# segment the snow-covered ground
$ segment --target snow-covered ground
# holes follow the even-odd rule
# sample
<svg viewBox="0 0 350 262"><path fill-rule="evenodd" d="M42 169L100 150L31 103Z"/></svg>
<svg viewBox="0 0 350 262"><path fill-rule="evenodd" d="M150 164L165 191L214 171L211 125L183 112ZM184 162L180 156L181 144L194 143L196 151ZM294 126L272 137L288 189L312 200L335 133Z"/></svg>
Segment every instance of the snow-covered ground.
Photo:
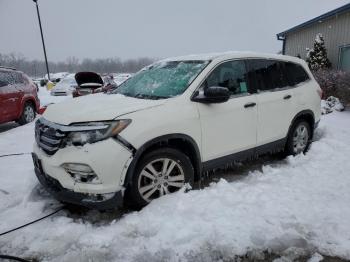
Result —
<svg viewBox="0 0 350 262"><path fill-rule="evenodd" d="M301 255L313 256L312 261L319 261L322 257L318 254L350 259L350 112L346 111L341 113L336 112L323 116L313 144L308 154L292 157L263 166L261 170L253 167L248 174L230 183L223 179L202 190L193 190L187 193L179 192L162 198L153 202L141 211L124 214L121 218L118 212L109 214L94 212L89 212L80 217L67 211L63 211L41 222L0 237L0 253L48 261L210 261L234 259L238 255L259 256L261 251L268 251L290 258ZM0 233L49 213L60 205L51 198L38 186L33 170L30 155L0 157ZM0 133L0 154L30 152L34 138L33 129L34 123Z"/></svg>

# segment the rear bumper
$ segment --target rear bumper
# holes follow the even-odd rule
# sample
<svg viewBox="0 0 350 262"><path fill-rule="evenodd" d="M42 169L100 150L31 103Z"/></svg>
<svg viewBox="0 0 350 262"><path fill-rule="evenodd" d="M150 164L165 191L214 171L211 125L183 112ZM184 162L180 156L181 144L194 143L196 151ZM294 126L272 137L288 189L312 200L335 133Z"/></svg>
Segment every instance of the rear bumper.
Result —
<svg viewBox="0 0 350 262"><path fill-rule="evenodd" d="M318 128L320 121L319 119L316 123L315 121L314 129Z"/></svg>
<svg viewBox="0 0 350 262"><path fill-rule="evenodd" d="M122 191L106 194L93 194L79 193L62 187L58 180L51 177L44 172L36 154L32 153L33 160L35 173L39 181L48 192L56 199L61 202L73 204L87 207L93 209L103 210L114 209L123 206L123 196Z"/></svg>
<svg viewBox="0 0 350 262"><path fill-rule="evenodd" d="M68 96L70 93L66 91L52 91L49 93L53 96Z"/></svg>

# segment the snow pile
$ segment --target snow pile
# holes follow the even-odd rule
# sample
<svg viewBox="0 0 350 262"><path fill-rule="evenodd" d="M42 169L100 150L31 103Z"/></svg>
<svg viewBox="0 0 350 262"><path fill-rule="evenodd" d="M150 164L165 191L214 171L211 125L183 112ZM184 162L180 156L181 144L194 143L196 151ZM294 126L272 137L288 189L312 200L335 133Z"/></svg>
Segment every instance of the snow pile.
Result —
<svg viewBox="0 0 350 262"><path fill-rule="evenodd" d="M344 110L344 106L343 105L339 100L339 99L333 96L331 96L326 99L327 100L322 100L321 103L321 110L322 114L326 114L330 113L334 111L342 111Z"/></svg>
<svg viewBox="0 0 350 262"><path fill-rule="evenodd" d="M323 260L324 259L323 256L317 253L316 253L307 261L310 262L319 262Z"/></svg>
<svg viewBox="0 0 350 262"><path fill-rule="evenodd" d="M194 190L187 193L180 192L167 196L155 201L139 212L134 212L112 221L101 221L97 224L90 222L92 217L72 218L67 212L62 212L53 217L16 232L0 237L0 253L16 255L48 261L204 261L233 260L237 255L256 254L267 249L288 258L303 254L314 255L311 261L318 261L323 258L318 254L341 257L350 260L350 175L350 112L335 113L323 116L313 144L308 154L289 158L263 167L261 171L253 169L248 176L230 183L223 179L202 190ZM0 232L22 224L50 211L50 197L41 193L37 186L29 156L20 156L11 158L0 158L0 172L2 179L0 195ZM32 134L27 136L25 132L20 132L21 140L28 144L33 142ZM16 131L12 130L0 136L5 136ZM13 135L13 140L17 140L18 136Z"/></svg>

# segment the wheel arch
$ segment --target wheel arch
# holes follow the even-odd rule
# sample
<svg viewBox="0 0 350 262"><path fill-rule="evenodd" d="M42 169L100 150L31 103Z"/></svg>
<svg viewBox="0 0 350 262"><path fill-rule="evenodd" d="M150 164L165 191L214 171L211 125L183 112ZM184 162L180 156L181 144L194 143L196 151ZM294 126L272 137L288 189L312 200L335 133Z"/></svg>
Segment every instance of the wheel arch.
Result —
<svg viewBox="0 0 350 262"><path fill-rule="evenodd" d="M311 130L311 140L313 137L313 131L315 127L315 117L314 113L310 110L303 110L296 114L291 123L288 130L287 136L287 138L292 128L296 122L297 121L302 119L306 121L310 126Z"/></svg>
<svg viewBox="0 0 350 262"><path fill-rule="evenodd" d="M198 145L193 138L189 136L184 134L177 133L175 134L169 134L157 137L147 142L140 147L135 153L133 159L130 164L128 168L124 182L124 186L128 186L132 181L132 177L135 171L136 166L142 156L151 151L159 148L166 147L174 148L179 150L184 153L189 157L194 168L195 174L194 180L198 181L202 172L202 166L201 157Z"/></svg>
<svg viewBox="0 0 350 262"><path fill-rule="evenodd" d="M23 100L21 104L21 111L23 111L25 104L28 103L32 104L36 112L40 111L39 110L39 108L34 98L32 97L26 97L24 98L23 99Z"/></svg>
<svg viewBox="0 0 350 262"><path fill-rule="evenodd" d="M16 118L16 122L21 117L26 103L28 103L32 104L36 112L37 112L37 107L35 101L36 100L34 100L29 97L23 97L20 102L17 109L18 109Z"/></svg>

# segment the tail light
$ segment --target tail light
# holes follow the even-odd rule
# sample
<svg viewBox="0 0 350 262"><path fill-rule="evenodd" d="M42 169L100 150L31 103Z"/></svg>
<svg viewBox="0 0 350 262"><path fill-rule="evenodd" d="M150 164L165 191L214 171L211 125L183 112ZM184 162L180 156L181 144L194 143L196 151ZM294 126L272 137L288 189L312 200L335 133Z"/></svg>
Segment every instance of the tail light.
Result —
<svg viewBox="0 0 350 262"><path fill-rule="evenodd" d="M39 113L41 115L44 113L47 107L45 105L44 107L40 107L39 110L38 114Z"/></svg>
<svg viewBox="0 0 350 262"><path fill-rule="evenodd" d="M319 89L318 87L317 92L321 99L324 99L324 93L322 89L320 87Z"/></svg>

